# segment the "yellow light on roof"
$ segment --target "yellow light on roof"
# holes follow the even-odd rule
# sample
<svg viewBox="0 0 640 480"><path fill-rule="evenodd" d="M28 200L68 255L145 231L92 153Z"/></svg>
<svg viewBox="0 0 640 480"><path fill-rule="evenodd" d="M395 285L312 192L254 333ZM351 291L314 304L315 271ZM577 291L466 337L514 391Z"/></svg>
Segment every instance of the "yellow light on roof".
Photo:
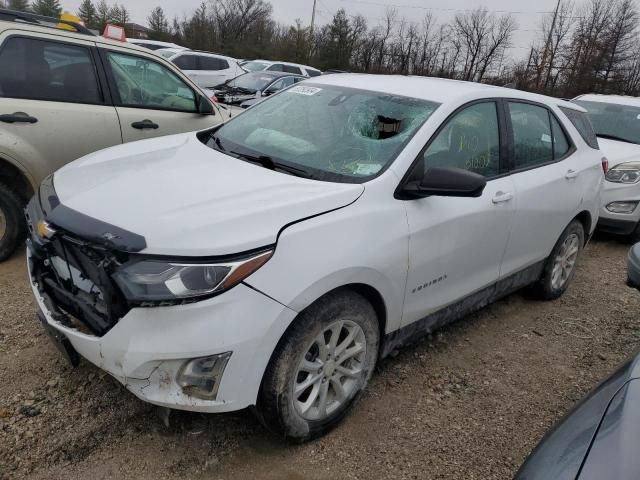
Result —
<svg viewBox="0 0 640 480"><path fill-rule="evenodd" d="M60 15L60 20L77 23L83 25L85 25L81 18L69 12L65 12ZM62 22L57 25L57 28L70 31L76 31L76 29L72 26Z"/></svg>

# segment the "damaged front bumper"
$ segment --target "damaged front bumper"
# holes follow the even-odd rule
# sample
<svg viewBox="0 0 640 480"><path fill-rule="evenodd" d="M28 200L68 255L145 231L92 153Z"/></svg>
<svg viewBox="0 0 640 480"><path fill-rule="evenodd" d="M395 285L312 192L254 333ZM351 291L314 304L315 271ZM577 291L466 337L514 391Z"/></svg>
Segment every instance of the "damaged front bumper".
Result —
<svg viewBox="0 0 640 480"><path fill-rule="evenodd" d="M132 308L103 337L82 331L60 321L60 314L44 290L40 289L32 271L32 253L27 249L28 265L33 293L46 325L64 336L79 355L110 374L140 399L163 407L202 412L220 412L237 410L255 404L262 376L279 339L295 316L295 312L242 283L220 296L186 305L146 308ZM216 399L200 399L186 393L177 381L180 370L190 359L231 352L219 382Z"/></svg>

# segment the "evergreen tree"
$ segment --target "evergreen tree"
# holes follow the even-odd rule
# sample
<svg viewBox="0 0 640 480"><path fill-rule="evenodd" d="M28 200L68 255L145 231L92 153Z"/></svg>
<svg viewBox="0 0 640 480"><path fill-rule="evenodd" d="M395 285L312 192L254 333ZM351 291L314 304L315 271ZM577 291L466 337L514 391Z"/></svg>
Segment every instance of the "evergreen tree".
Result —
<svg viewBox="0 0 640 480"><path fill-rule="evenodd" d="M149 38L156 40L165 41L169 39L170 35L169 23L162 8L158 6L152 11L147 20L150 31L149 32Z"/></svg>
<svg viewBox="0 0 640 480"><path fill-rule="evenodd" d="M54 17L59 17L62 12L62 7L59 0L34 0L31 8L34 13L45 16Z"/></svg>
<svg viewBox="0 0 640 480"><path fill-rule="evenodd" d="M124 5L120 6L117 2L109 11L110 22L116 25L124 27L126 23L130 22L130 15L128 11Z"/></svg>
<svg viewBox="0 0 640 480"><path fill-rule="evenodd" d="M83 0L79 8L77 13L80 18L84 21L87 28L94 29L98 28L97 21L97 11L91 0Z"/></svg>
<svg viewBox="0 0 640 480"><path fill-rule="evenodd" d="M110 17L111 13L111 9L105 0L99 0L96 6L96 27L98 31L103 32L106 25L112 21Z"/></svg>
<svg viewBox="0 0 640 480"><path fill-rule="evenodd" d="M30 11L30 7L29 2L28 0L9 0L6 2L6 8L17 11Z"/></svg>

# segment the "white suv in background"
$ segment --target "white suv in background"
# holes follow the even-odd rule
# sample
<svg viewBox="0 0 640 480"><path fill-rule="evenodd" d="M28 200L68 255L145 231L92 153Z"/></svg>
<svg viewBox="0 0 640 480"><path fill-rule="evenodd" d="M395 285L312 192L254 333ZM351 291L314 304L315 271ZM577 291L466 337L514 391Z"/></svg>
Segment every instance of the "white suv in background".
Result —
<svg viewBox="0 0 640 480"><path fill-rule="evenodd" d="M601 95L589 94L577 98L573 101L588 110L597 138L592 140L593 145L599 144L602 151L608 160L609 167L602 192L603 205L600 212L599 229L611 233L630 236L636 241L640 241L640 173L640 98L614 95Z"/></svg>
<svg viewBox="0 0 640 480"><path fill-rule="evenodd" d="M111 374L139 398L166 407L204 412L225 412L256 405L264 424L279 434L299 441L318 436L338 423L365 388L378 360L399 347L522 287L535 284L544 299L559 298L571 282L578 258L597 221L603 175L600 152L585 141L581 127L586 113L581 107L564 101L503 88L447 80L397 76L332 75L297 84L217 128L111 148L72 163L45 181L27 209L32 234L28 247L29 273L43 324L73 361L79 354Z"/></svg>
<svg viewBox="0 0 640 480"><path fill-rule="evenodd" d="M251 61L247 61L241 64L242 68L249 72L264 71L269 71L282 72L306 76L307 77L316 77L322 75L322 72L312 67L288 62L279 62L264 60L253 60Z"/></svg>
<svg viewBox="0 0 640 480"><path fill-rule="evenodd" d="M226 82L245 73L238 63L237 59L207 52L188 50L166 49L160 49L155 52L172 62L202 88L210 88Z"/></svg>

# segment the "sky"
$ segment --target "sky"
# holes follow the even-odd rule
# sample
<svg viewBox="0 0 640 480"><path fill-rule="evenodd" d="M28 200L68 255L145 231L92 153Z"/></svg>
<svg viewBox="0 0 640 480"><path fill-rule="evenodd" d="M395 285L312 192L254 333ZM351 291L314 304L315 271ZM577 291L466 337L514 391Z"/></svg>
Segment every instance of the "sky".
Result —
<svg viewBox="0 0 640 480"><path fill-rule="evenodd" d="M513 47L510 52L513 58L527 57L532 39L539 33L541 17L546 13L554 10L557 0L538 0L534 1L510 0L317 0L316 13L316 24L325 24L329 22L336 11L343 7L349 15L360 14L367 18L370 25L374 25L381 21L387 6L395 7L400 16L417 21L430 12L443 22L450 20L457 12L483 6L498 13L512 12L518 24L518 29L514 34ZM130 12L134 22L146 25L146 19L150 11L157 6L161 6L169 18L191 14L203 0L117 0L119 4L124 4ZM313 0L269 0L273 7L273 17L281 23L291 24L300 18L306 26L310 23L313 4ZM75 11L82 0L60 0L66 10ZM109 4L114 0L107 0Z"/></svg>

